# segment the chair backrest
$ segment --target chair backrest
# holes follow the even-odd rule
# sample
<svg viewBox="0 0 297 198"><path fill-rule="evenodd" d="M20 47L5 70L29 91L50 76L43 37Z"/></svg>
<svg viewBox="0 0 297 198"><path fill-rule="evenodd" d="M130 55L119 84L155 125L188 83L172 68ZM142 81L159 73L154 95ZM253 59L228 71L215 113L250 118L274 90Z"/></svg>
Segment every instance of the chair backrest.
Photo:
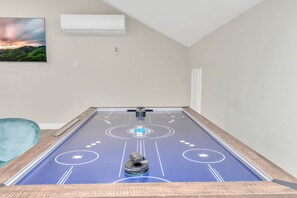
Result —
<svg viewBox="0 0 297 198"><path fill-rule="evenodd" d="M25 152L32 147L38 143L40 134L40 129L38 125L34 122L30 120L19 118L5 118L0 120L0 163L0 167Z"/></svg>

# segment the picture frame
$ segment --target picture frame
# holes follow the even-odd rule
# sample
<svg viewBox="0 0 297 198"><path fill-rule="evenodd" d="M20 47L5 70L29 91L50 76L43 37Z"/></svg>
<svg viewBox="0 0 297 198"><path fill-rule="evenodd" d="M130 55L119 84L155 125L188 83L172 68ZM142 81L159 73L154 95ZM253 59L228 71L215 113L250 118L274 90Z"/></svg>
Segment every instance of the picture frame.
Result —
<svg viewBox="0 0 297 198"><path fill-rule="evenodd" d="M0 17L0 62L47 62L46 45L46 41L45 18L27 18L5 17Z"/></svg>

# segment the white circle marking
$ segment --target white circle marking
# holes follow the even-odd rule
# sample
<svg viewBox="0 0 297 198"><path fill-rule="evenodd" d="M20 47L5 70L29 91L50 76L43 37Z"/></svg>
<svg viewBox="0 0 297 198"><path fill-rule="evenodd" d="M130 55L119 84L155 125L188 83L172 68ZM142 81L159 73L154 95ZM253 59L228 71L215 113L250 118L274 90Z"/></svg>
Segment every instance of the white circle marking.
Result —
<svg viewBox="0 0 297 198"><path fill-rule="evenodd" d="M225 155L224 155L221 153L217 151L209 149L192 149L188 150L187 149L184 153L183 151L183 157L188 160L196 163L218 163L223 161L224 159L225 161ZM186 153L191 151L210 151L218 154L221 155L222 158L216 161L202 161L191 159L185 156ZM204 156L207 155L208 154L203 154ZM206 157L202 157L204 158Z"/></svg>
<svg viewBox="0 0 297 198"><path fill-rule="evenodd" d="M62 153L57 156L56 155L55 161L56 163L64 165L81 165L90 163L98 159L99 158L99 154L97 152L86 150L72 150L74 151L70 151ZM76 152L84 152L91 153L95 154L96 157L93 159L85 162L77 163L64 163L59 161L58 158L63 155L70 153L74 153ZM82 155L81 157L83 157Z"/></svg>

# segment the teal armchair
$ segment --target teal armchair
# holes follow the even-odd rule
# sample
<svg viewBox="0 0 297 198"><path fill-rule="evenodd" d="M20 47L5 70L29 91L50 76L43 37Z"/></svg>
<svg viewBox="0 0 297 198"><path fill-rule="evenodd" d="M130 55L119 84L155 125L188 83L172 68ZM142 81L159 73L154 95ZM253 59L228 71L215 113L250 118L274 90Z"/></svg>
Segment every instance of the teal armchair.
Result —
<svg viewBox="0 0 297 198"><path fill-rule="evenodd" d="M30 120L18 118L5 118L0 120L0 168L6 164L26 151L38 143L40 134L40 129L38 125L34 122Z"/></svg>

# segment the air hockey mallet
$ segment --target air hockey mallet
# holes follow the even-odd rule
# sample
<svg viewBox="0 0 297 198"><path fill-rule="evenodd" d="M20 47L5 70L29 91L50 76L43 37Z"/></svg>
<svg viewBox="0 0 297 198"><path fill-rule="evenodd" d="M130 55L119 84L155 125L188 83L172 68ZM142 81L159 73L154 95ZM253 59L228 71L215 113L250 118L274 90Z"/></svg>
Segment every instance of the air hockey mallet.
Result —
<svg viewBox="0 0 297 198"><path fill-rule="evenodd" d="M145 174L148 173L149 167L149 165L148 160L139 153L135 152L132 152L130 155L130 160L126 162L124 167L126 174L128 174L130 176L140 176Z"/></svg>
<svg viewBox="0 0 297 198"><path fill-rule="evenodd" d="M127 112L135 112L135 115L138 121L142 121L144 120L146 116L146 112L153 112L153 109L147 109L144 107L138 107L135 109L128 109Z"/></svg>
<svg viewBox="0 0 297 198"><path fill-rule="evenodd" d="M136 110L136 117L138 121L143 121L145 119L146 115L146 111L144 107L137 107Z"/></svg>

